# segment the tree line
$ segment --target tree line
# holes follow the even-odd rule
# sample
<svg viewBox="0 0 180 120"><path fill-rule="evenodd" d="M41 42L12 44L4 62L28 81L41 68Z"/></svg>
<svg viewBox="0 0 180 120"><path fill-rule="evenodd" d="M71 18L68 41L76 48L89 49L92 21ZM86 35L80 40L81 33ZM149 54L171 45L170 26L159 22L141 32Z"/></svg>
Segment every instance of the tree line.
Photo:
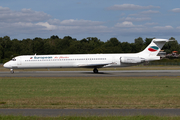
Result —
<svg viewBox="0 0 180 120"><path fill-rule="evenodd" d="M142 51L147 45L149 45L153 38L145 38L145 40L144 41L141 37L134 39L134 43L122 42L116 38L111 38L105 42L102 41L96 37L88 37L81 40L78 40L69 36L65 36L64 38L60 38L56 35L54 35L49 38L45 39L44 39L37 37L33 39L22 39L24 40L13 39L11 40L9 36L0 37L0 63L4 63L9 60L16 56L21 55L31 55L36 54L40 55L51 54L82 54L103 53L134 53ZM176 41L166 43L163 49L165 52L170 53L173 51L177 51L180 52L180 46L175 38L171 37L170 39L174 40Z"/></svg>

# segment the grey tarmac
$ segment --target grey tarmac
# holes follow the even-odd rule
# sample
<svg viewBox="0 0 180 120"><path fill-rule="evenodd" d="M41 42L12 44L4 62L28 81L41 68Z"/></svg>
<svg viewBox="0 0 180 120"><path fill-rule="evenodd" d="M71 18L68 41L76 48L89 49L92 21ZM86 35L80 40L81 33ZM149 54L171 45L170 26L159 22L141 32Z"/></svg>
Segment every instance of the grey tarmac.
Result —
<svg viewBox="0 0 180 120"><path fill-rule="evenodd" d="M161 76L180 76L180 70L120 70L116 71L101 71L98 73L94 73L91 71L15 71L14 75L7 71L3 72L0 72L0 77L144 77Z"/></svg>
<svg viewBox="0 0 180 120"><path fill-rule="evenodd" d="M129 116L146 115L163 116L180 116L180 109L0 109L0 115L14 115L31 116Z"/></svg>

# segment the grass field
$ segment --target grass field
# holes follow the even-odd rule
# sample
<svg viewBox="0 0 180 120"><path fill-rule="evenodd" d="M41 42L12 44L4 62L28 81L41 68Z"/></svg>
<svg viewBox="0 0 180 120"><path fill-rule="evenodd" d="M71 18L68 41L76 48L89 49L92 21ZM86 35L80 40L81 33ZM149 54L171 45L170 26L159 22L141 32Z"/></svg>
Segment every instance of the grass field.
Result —
<svg viewBox="0 0 180 120"><path fill-rule="evenodd" d="M46 78L11 78L0 78L0 108L180 108L180 86L180 77L118 77L80 77L74 78L70 77Z"/></svg>
<svg viewBox="0 0 180 120"><path fill-rule="evenodd" d="M162 117L158 116L109 116L105 117L99 116L89 116L85 117L75 116L69 116L53 117L43 117L31 116L33 117L28 116L24 117L25 116L0 116L0 119L7 120L179 120L180 118L180 117L164 117L160 116Z"/></svg>

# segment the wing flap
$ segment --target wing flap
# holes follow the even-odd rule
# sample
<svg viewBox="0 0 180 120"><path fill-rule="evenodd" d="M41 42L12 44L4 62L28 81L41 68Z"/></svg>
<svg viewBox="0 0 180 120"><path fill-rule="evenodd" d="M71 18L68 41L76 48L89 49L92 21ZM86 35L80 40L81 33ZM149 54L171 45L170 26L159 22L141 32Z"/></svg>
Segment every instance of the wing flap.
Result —
<svg viewBox="0 0 180 120"><path fill-rule="evenodd" d="M111 64L109 63L105 63L101 64L81 64L77 65L80 67L89 68L96 68L94 67L98 68L101 68L105 66Z"/></svg>

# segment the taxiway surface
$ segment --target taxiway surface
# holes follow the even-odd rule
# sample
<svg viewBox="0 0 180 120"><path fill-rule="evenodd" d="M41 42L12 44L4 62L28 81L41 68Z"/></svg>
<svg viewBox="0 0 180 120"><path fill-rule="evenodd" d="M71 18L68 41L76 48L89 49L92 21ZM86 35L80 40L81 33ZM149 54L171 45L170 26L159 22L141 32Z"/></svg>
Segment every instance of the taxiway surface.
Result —
<svg viewBox="0 0 180 120"><path fill-rule="evenodd" d="M180 116L180 109L0 109L0 115L14 115L31 116L122 116L145 115L163 116Z"/></svg>
<svg viewBox="0 0 180 120"><path fill-rule="evenodd" d="M98 73L94 73L91 71L15 71L14 75L9 72L0 72L0 77L143 77L160 76L180 76L180 70L123 70L119 71L101 71Z"/></svg>

